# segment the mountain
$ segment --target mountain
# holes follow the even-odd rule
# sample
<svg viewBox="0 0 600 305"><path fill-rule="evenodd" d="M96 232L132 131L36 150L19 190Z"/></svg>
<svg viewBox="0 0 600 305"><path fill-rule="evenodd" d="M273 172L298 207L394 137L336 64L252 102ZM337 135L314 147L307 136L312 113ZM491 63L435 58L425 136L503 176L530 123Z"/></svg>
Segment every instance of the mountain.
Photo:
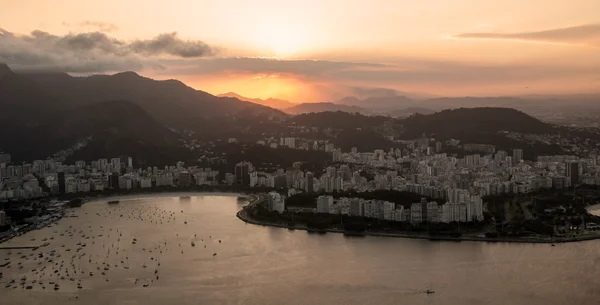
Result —
<svg viewBox="0 0 600 305"><path fill-rule="evenodd" d="M65 104L62 101L50 95L36 82L24 76L15 73L6 65L0 64L0 136L14 128L20 126L30 126L38 124L41 119L48 114L57 110Z"/></svg>
<svg viewBox="0 0 600 305"><path fill-rule="evenodd" d="M246 116L261 115L279 117L285 117L284 113L271 108L233 98L220 98L199 90L194 89L177 80L171 80L159 81L144 77L132 72L124 72L112 75L97 75L86 77L74 77L64 73L28 73L22 75L37 83L46 94L64 102L69 106L73 107L111 100L126 100L141 106L146 111L165 125L179 127L185 127L189 123L202 118L225 116ZM43 99L37 103L45 103ZM4 95L1 91L0 95Z"/></svg>
<svg viewBox="0 0 600 305"><path fill-rule="evenodd" d="M325 112L327 111L332 112L339 111L351 113L356 113L369 114L369 111L361 107L355 106L336 104L329 102L323 102L319 103L306 103L298 104L294 106L289 108L283 109L284 112L291 114L298 114L316 112Z"/></svg>
<svg viewBox="0 0 600 305"><path fill-rule="evenodd" d="M0 64L0 78L4 75L12 72L8 65L1 63Z"/></svg>
<svg viewBox="0 0 600 305"><path fill-rule="evenodd" d="M435 134L437 138L443 139L448 138L458 138L470 135L483 134L494 134L503 131L540 134L554 132L553 126L542 122L537 119L517 110L508 108L500 108L486 107L484 108L470 108L448 109L429 115L423 115L417 114L403 120L403 124L406 129L404 136L410 138L415 138L419 137L423 134Z"/></svg>
<svg viewBox="0 0 600 305"><path fill-rule="evenodd" d="M338 104L356 106L371 110L376 109L380 110L383 109L396 109L401 108L414 107L420 104L410 99L405 96L386 96L384 97L371 97L364 99L359 99L355 97L346 97L336 101L333 103Z"/></svg>
<svg viewBox="0 0 600 305"><path fill-rule="evenodd" d="M219 97L226 97L235 98L240 100L262 105L265 106L282 110L288 108L293 107L295 104L285 100L271 98L265 99L253 98L249 98L245 97L233 92L228 92L228 93L216 95Z"/></svg>
<svg viewBox="0 0 600 305"><path fill-rule="evenodd" d="M514 132L530 134L557 134L562 132L558 127L543 122L525 113L511 108L487 107L483 108L464 108L444 110L430 115L423 115L417 114L402 120L403 130L399 137L405 139L413 139L423 136L434 136L439 140L446 140L451 138L459 140L463 143L490 144L495 145L497 150L510 150L516 148L523 149L525 158L532 159L536 156L541 155L565 154L564 150L558 145L541 142L531 142L520 141L507 136L506 132Z"/></svg>
<svg viewBox="0 0 600 305"><path fill-rule="evenodd" d="M287 122L297 125L310 127L327 128L339 129L343 130L348 129L369 129L383 125L386 121L395 120L388 117L380 116L368 116L357 113L351 113L339 111L334 112L327 112L309 113L301 114L291 117Z"/></svg>
<svg viewBox="0 0 600 305"><path fill-rule="evenodd" d="M185 158L188 154L186 150L180 147L178 140L180 136L161 124L138 105L127 101L107 101L78 107L56 115L37 126L20 130L18 135L7 139L8 145L3 148L20 160L44 159L62 150L75 147L78 143L83 145L66 157L71 160L91 160L113 156L131 156L138 165L145 164L168 164Z"/></svg>

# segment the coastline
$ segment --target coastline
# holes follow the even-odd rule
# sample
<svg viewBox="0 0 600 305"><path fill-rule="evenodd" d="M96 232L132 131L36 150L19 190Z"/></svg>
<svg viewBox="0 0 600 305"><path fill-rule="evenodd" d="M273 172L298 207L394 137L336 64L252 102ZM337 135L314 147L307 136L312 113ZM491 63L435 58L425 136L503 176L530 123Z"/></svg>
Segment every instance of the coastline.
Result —
<svg viewBox="0 0 600 305"><path fill-rule="evenodd" d="M283 228L291 230L298 230L311 231L308 227L300 225L292 225L271 222L255 219L246 213L248 207L261 201L260 193L248 194L241 192L233 192L205 191L193 190L189 191L181 190L176 190L170 191L163 190L155 192L151 191L132 194L104 194L100 193L95 196L88 196L80 197L81 201L81 205L92 202L92 203L110 199L114 199L126 201L131 200L140 200L158 197L171 197L195 195L198 196L245 196L249 201L243 208L236 213L236 217L246 223L256 225ZM434 241L446 241L459 242L463 241L482 242L532 243L543 243L548 244L578 242L592 240L600 239L600 232L596 234L590 234L564 238L518 238L496 237L486 237L464 236L459 237L445 236L432 236L421 234L393 233L370 231L363 231L357 236L370 236L394 238L423 239ZM20 232L18 235L25 234L30 231L39 229L43 227L50 226L67 216L67 211L76 207L65 207L59 218L54 218L40 227L30 229L25 232ZM319 232L328 233L345 233L345 231L340 229L323 229ZM600 205L588 207L588 210L593 210L600 211ZM1 239L0 244L9 240L17 235L2 240Z"/></svg>
<svg viewBox="0 0 600 305"><path fill-rule="evenodd" d="M551 238L545 239L535 238L531 238L481 237L468 237L434 236L415 234L378 232L370 231L363 231L360 236L369 236L395 238L422 239L433 241L443 241L460 242L465 241L470 242L513 243L548 244L569 243L586 241L600 239L600 233L592 235L584 235L566 238ZM246 213L247 207L260 201L256 199L249 203L236 213L236 217L244 222L256 225L283 228L294 230L299 230L310 231L307 227L298 225L292 226L285 224L275 223L254 219ZM322 229L321 232L332 233L345 233L345 230L335 229Z"/></svg>
<svg viewBox="0 0 600 305"><path fill-rule="evenodd" d="M69 210L80 207L84 204L89 203L93 203L111 199L127 201L134 200L140 200L159 197L198 196L226 196L237 197L242 196L249 198L255 194L245 194L242 192L230 192L208 191L192 190L188 191L182 190L175 190L171 191L165 190L161 190L157 191L152 191L129 194L99 193L95 194L95 196L88 196L76 197L82 201L76 206L69 206L67 202L61 211L53 216L49 219L37 224L32 224L19 231L15 231L6 235L0 237L0 245L18 236L26 234L31 231L37 230L54 225L65 217L70 217L68 214Z"/></svg>
<svg viewBox="0 0 600 305"><path fill-rule="evenodd" d="M164 192L150 192L131 194L108 194L105 196L101 195L95 196L82 197L82 204L98 201L114 199L115 200L121 200L125 201L132 200L140 200L153 198L160 197L169 197L192 196L229 196L233 197L242 196L251 196L240 192L219 192L209 191L205 192L199 191L178 191L168 192L162 191Z"/></svg>

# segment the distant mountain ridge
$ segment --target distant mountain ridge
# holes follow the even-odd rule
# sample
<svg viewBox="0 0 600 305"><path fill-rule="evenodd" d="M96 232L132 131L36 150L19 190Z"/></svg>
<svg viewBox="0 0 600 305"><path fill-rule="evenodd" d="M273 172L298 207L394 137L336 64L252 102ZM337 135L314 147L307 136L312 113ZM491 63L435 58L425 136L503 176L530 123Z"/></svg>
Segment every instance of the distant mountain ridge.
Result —
<svg viewBox="0 0 600 305"><path fill-rule="evenodd" d="M226 93L217 95L219 97L225 97L236 98L240 100L250 102L277 109L281 110L292 107L297 104L292 103L288 101L279 99L271 98L266 99L252 98L248 98L240 95L234 92L230 92Z"/></svg>
<svg viewBox="0 0 600 305"><path fill-rule="evenodd" d="M291 114L298 114L315 112L340 111L351 113L356 113L368 114L372 113L368 110L357 106L355 106L336 104L329 102L321 102L317 103L306 103L298 104L292 107L284 109L283 108L284 112Z"/></svg>

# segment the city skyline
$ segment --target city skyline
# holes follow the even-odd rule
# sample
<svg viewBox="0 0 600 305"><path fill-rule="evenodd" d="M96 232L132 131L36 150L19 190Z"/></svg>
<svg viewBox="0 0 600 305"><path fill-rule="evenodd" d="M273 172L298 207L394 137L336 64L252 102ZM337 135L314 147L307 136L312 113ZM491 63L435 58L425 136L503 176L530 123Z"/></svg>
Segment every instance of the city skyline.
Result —
<svg viewBox="0 0 600 305"><path fill-rule="evenodd" d="M600 8L597 0L505 2L484 1L475 6L467 1L438 1L426 3L414 3L403 1L379 1L371 5L361 1L330 1L324 4L316 1L291 2L263 1L256 3L229 1L214 3L203 1L175 1L169 4L107 1L96 4L62 1L49 3L41 1L18 2L5 0L8 10L1 11L0 60L16 70L62 71L77 75L102 74L130 70L159 79L179 79L194 88L217 94L233 91L251 98L281 98L295 102L328 101L350 95L361 97L405 92L445 96L478 96L598 93L600 60L596 55L600 46L600 25L596 13ZM39 9L28 11L28 19L14 13L33 6Z"/></svg>

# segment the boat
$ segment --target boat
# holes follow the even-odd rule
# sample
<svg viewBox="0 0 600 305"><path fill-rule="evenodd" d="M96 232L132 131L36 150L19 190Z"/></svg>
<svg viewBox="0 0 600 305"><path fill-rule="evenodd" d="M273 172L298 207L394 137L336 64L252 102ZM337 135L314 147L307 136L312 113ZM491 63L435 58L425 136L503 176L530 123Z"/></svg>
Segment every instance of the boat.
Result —
<svg viewBox="0 0 600 305"><path fill-rule="evenodd" d="M117 204L121 201L117 200L111 200L106 203L110 204Z"/></svg>
<svg viewBox="0 0 600 305"><path fill-rule="evenodd" d="M191 245L193 248L195 245L195 244L192 240Z"/></svg>
<svg viewBox="0 0 600 305"><path fill-rule="evenodd" d="M184 200L188 200L192 198L189 196L180 196L179 198Z"/></svg>
<svg viewBox="0 0 600 305"><path fill-rule="evenodd" d="M434 291L431 284L431 281L429 286L425 291L426 294L433 294L435 293L435 289Z"/></svg>

